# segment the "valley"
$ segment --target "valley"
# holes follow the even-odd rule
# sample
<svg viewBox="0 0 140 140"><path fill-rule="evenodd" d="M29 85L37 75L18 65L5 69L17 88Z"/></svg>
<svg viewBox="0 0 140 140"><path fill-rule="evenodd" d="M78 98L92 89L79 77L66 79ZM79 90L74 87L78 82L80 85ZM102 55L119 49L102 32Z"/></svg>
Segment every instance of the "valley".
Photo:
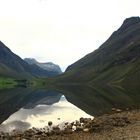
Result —
<svg viewBox="0 0 140 140"><path fill-rule="evenodd" d="M115 31L111 35L99 48L73 63L68 66L65 72L62 72L60 66L51 62L40 62L33 58L27 58L23 59L7 47L4 43L0 42L0 124L1 122L0 129L6 132L0 132L0 138L7 138L8 140L16 138L17 140L22 138L27 139L33 138L33 140L37 140L36 137L42 140L46 139L46 138L54 140L63 138L64 139L82 139L91 138L100 139L125 139L129 140L134 139L138 140L140 125L140 115L139 111L140 105L140 17L131 17L124 20L123 24ZM82 127L76 117L83 117L85 116L96 118L87 122ZM60 130L61 124L69 124L64 130ZM54 122L60 122L56 126L50 127ZM71 125L76 127L76 131L73 131ZM53 127L57 128L58 131L53 131ZM77 112L81 113L81 116L77 116ZM21 132L17 132L18 128L21 128ZM49 126L52 131L47 130ZM130 132L131 128L135 128ZM87 120L86 117L83 119Z"/></svg>

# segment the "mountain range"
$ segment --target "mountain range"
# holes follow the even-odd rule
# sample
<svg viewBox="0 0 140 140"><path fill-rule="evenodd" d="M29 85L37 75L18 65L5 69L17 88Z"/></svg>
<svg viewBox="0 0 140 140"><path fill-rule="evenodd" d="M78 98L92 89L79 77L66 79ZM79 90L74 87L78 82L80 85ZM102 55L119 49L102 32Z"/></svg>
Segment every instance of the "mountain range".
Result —
<svg viewBox="0 0 140 140"><path fill-rule="evenodd" d="M50 73L55 76L56 75L63 73L62 72L59 66L60 65L55 64L51 62L41 63L36 60L33 58L25 58L24 61L28 63L30 65L36 65L44 70L48 71Z"/></svg>
<svg viewBox="0 0 140 140"><path fill-rule="evenodd" d="M33 64L31 65L26 62L17 55L15 54L7 47L0 41L0 77L8 77L20 79L26 78L41 77L41 78L55 76L61 72L61 70L59 69L60 71L58 72L49 69L49 70L41 68L41 67L35 64Z"/></svg>
<svg viewBox="0 0 140 140"><path fill-rule="evenodd" d="M94 84L98 83L107 84L139 84L140 78L140 18L138 17L132 17L126 19L118 30L114 32L113 33L98 49L92 52L79 60L73 64L72 64L67 68L65 73L61 75L56 78L56 82L67 83L65 82L72 83L79 83Z"/></svg>
<svg viewBox="0 0 140 140"><path fill-rule="evenodd" d="M55 78L51 78L57 83L64 83L62 84L70 83L74 84L75 83L81 83L88 84L92 85L97 83L104 84L139 84L140 78L140 17L131 17L126 19L118 30L112 33L112 35L96 50L87 55L68 67L64 73L60 75L61 71L59 66L52 63L40 63L35 60L31 58L27 58L23 60L15 54L0 41L0 77L26 78L39 77L49 77L56 76Z"/></svg>

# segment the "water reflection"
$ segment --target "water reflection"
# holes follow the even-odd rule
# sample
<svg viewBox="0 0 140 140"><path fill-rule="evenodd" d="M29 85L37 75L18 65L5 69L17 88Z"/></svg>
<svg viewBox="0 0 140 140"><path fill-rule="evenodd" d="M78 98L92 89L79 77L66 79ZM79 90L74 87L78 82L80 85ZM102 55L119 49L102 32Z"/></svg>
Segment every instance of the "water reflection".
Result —
<svg viewBox="0 0 140 140"><path fill-rule="evenodd" d="M17 89L12 89L0 90L0 123L1 123L5 120L12 114L19 110L21 108L33 108L38 105L41 104L45 104L50 105L54 103L58 102L62 95L63 94L61 94L57 92L47 90L43 89L37 89L37 90L29 88L15 88Z"/></svg>
<svg viewBox="0 0 140 140"><path fill-rule="evenodd" d="M140 93L140 87L138 86L133 86L125 87L120 87L98 86L96 85L95 87L83 86L67 86L59 87L59 90L66 96L67 100L75 105L85 111L89 114L94 116L99 115L100 115L111 112L112 108L119 108L124 110L129 109L135 109L140 107L140 96L139 91Z"/></svg>
<svg viewBox="0 0 140 140"><path fill-rule="evenodd" d="M81 117L89 118L90 116L91 118L93 117L87 114L83 111L66 100L65 96L61 96L60 101L51 105L39 105L34 108L30 109L26 109L22 108L18 111L10 116L7 120L3 122L2 127L1 125L0 130L10 131L16 129L23 131L24 130L31 127L41 128L47 126L48 122L51 121L52 121L54 125L58 125L59 123L60 127L62 123L62 125L66 122L72 122L73 120L77 120ZM19 124L21 124L22 127L21 128ZM26 127L23 127L24 126Z"/></svg>
<svg viewBox="0 0 140 140"><path fill-rule="evenodd" d="M22 130L29 128L33 126L38 127L42 127L46 125L48 121L53 121L54 124L62 123L62 122L75 120L81 117L87 117L99 115L110 112L114 108L126 109L131 108L140 108L140 100L139 102L140 97L139 90L140 92L140 87L136 86L122 87L117 87L97 86L93 87L83 86L64 86L56 89L50 90L42 89L20 88L12 89L0 90L0 123L4 122L1 128L6 131L10 129L19 128Z"/></svg>
<svg viewBox="0 0 140 140"><path fill-rule="evenodd" d="M0 127L0 131L5 132L13 132L11 131L16 130L25 131L26 130L31 126L30 123L19 121L12 121L10 122L5 124L1 124Z"/></svg>

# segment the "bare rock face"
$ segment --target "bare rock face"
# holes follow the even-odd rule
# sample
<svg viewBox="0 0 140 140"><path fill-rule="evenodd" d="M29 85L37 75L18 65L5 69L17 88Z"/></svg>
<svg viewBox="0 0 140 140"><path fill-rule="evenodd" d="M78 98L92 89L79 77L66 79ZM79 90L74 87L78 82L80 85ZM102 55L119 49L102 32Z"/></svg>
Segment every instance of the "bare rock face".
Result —
<svg viewBox="0 0 140 140"><path fill-rule="evenodd" d="M28 63L30 65L36 65L42 69L48 71L51 75L55 75L54 76L62 73L61 68L59 67L60 66L51 62L49 62L43 63L39 62L33 58L25 58L24 61Z"/></svg>

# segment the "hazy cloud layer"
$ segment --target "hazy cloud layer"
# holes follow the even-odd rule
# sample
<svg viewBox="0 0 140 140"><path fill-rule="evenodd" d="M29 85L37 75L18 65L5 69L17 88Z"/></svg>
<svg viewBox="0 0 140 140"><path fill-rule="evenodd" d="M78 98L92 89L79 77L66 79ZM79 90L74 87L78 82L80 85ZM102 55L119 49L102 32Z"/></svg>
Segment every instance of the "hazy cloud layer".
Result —
<svg viewBox="0 0 140 140"><path fill-rule="evenodd" d="M139 16L140 12L139 6L140 2L139 0L105 0L107 1L99 0L0 0L0 40L6 44L13 51L22 57L33 57L41 61L52 61L55 63L60 64L60 66L64 68L68 65L72 63L85 55L99 47L111 34L115 30L120 26L125 18L132 16Z"/></svg>

